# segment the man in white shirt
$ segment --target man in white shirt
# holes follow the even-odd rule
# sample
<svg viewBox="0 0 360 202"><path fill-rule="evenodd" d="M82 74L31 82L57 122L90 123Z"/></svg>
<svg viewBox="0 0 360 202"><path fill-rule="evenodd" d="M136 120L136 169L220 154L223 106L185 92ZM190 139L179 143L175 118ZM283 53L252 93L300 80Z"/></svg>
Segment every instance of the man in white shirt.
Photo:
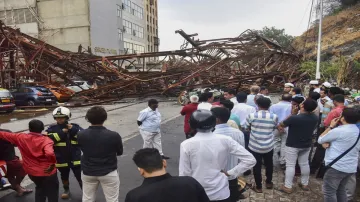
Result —
<svg viewBox="0 0 360 202"><path fill-rule="evenodd" d="M283 169L287 168L286 167L285 154L286 142L288 130L284 130L283 133L276 129L274 132L274 154L275 160L278 159L281 167ZM282 95L281 100L280 102L271 106L269 110L271 114L272 113L276 114L278 117L278 122L280 123L289 117L291 114L292 104L291 106L292 95L288 93L286 93Z"/></svg>
<svg viewBox="0 0 360 202"><path fill-rule="evenodd" d="M230 137L237 142L242 146L245 147L245 142L244 135L240 130L233 128L227 124L228 121L230 117L230 112L227 108L221 107L217 107L219 108L212 108L211 112L213 113L216 118L216 125L215 129L213 133L219 135L224 135ZM230 198L232 202L236 202L240 199L245 199L244 195L240 194L239 189L238 181L236 176L231 176L233 177L228 177L229 183L230 194ZM237 157L235 156L230 155L228 158L228 162L225 170L229 170L233 168L237 165L239 161Z"/></svg>
<svg viewBox="0 0 360 202"><path fill-rule="evenodd" d="M193 138L188 139L181 143L180 148L179 176L190 176L196 179L204 188L211 201L231 202L230 197L230 192L229 188L228 177L236 177L253 167L256 162L254 157L242 146L230 137L223 135L217 135L212 133L211 130L216 126L216 119L212 112L207 110L197 110L192 115L190 119L190 126L198 132ZM242 162L230 170L225 170L228 162L229 155L235 156Z"/></svg>
<svg viewBox="0 0 360 202"><path fill-rule="evenodd" d="M247 100L247 94L244 92L239 92L236 97L237 97L238 104L234 106L234 107L231 112L239 117L241 126L243 128L245 128L246 124L246 118L247 118L249 114L256 112L256 108L246 104Z"/></svg>
<svg viewBox="0 0 360 202"><path fill-rule="evenodd" d="M143 148L154 148L158 149L163 159L169 159L169 157L165 156L164 155L162 151L161 138L161 133L160 129L161 121L161 115L157 108L158 108L158 101L154 99L150 99L148 102L148 107L140 112L137 121L138 126L139 124L140 133L144 141Z"/></svg>
<svg viewBox="0 0 360 202"><path fill-rule="evenodd" d="M212 107L212 106L211 102L212 103L214 99L213 94L212 92L206 92L202 94L201 93L199 100L200 103L197 108L198 110L203 109L208 110L210 111Z"/></svg>
<svg viewBox="0 0 360 202"><path fill-rule="evenodd" d="M229 100L234 103L234 107L237 103L238 104L236 96L236 93L234 89L225 89L224 92L224 98L227 100Z"/></svg>

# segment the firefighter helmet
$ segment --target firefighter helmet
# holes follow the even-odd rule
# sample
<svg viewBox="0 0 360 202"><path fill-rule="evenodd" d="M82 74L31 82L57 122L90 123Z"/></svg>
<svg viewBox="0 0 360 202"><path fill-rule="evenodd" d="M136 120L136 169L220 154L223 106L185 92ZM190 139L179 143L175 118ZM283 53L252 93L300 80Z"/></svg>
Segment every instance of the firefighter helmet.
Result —
<svg viewBox="0 0 360 202"><path fill-rule="evenodd" d="M56 118L69 118L67 119L71 118L71 113L69 109L65 107L60 107L56 108L53 112L53 117Z"/></svg>

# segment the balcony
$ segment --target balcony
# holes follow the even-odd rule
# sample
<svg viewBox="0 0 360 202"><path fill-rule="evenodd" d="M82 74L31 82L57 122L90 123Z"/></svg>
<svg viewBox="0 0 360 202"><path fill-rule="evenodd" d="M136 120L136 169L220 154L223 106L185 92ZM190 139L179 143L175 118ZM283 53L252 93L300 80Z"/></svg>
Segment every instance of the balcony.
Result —
<svg viewBox="0 0 360 202"><path fill-rule="evenodd" d="M155 46L159 46L160 44L160 39L158 37L154 37L154 44Z"/></svg>

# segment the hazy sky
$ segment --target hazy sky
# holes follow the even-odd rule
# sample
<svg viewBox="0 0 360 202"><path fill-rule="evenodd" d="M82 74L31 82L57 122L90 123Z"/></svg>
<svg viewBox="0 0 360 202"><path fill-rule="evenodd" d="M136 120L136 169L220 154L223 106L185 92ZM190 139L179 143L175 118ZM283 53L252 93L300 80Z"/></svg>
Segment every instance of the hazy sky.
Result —
<svg viewBox="0 0 360 202"><path fill-rule="evenodd" d="M175 34L175 30L182 29L188 34L198 33L200 39L204 39L228 37L235 37L247 29L260 29L265 26L269 27L274 26L277 28L284 28L288 34L295 35L300 35L306 30L311 6L310 0L159 0L158 6L159 24L160 50L173 50L178 49L183 42L182 36Z"/></svg>

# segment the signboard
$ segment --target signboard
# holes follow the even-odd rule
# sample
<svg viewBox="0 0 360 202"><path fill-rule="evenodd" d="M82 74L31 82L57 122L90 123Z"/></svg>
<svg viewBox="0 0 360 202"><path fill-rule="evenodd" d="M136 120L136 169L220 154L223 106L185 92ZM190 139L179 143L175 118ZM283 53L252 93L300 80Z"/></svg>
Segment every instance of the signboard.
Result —
<svg viewBox="0 0 360 202"><path fill-rule="evenodd" d="M110 54L117 55L117 51L114 49L108 49L99 47L95 47L94 50L96 54L97 52L100 53Z"/></svg>

